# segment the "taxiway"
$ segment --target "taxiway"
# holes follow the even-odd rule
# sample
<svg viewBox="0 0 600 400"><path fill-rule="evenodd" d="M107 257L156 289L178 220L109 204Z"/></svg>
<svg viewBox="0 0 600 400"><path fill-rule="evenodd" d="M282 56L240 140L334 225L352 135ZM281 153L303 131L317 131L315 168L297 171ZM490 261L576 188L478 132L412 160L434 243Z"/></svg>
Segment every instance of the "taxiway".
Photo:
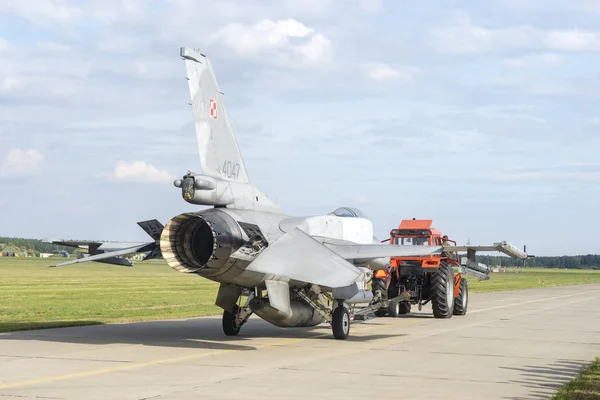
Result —
<svg viewBox="0 0 600 400"><path fill-rule="evenodd" d="M0 334L0 398L105 399L308 399L484 399L546 399L600 354L600 283L579 286L546 288L470 295L469 310L466 316L442 320L433 319L429 306L402 318L379 318L353 324L347 341L334 340L329 326L324 324L315 328L277 328L254 317L243 327L239 337L229 338L222 334L220 317L52 329Z"/></svg>

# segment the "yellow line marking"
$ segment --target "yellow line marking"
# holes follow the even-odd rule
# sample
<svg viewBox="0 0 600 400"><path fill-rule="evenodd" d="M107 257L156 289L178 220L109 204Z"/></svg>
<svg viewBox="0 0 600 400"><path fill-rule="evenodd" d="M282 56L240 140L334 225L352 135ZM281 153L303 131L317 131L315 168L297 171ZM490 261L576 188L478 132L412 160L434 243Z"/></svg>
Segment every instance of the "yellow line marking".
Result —
<svg viewBox="0 0 600 400"><path fill-rule="evenodd" d="M237 352L248 351L246 350L219 350L211 352L173 358L156 360L142 363L135 363L122 366L77 373L44 378L0 385L0 389L12 388L22 386L38 384L70 379L97 375L126 370L161 364L173 363L201 358L216 355ZM328 333L310 337L289 339L271 343L259 344L253 347L256 349L289 344L332 335ZM415 323L420 321L407 321L379 326L374 326L358 328L350 331L360 332L371 329L381 329L385 328L411 324Z"/></svg>

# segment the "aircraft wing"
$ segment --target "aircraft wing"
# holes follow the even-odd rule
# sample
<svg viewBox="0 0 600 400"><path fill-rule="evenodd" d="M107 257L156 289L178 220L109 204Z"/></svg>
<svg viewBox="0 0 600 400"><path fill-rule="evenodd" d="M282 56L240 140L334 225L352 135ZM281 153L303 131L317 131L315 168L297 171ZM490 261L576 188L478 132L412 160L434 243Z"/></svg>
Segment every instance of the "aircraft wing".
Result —
<svg viewBox="0 0 600 400"><path fill-rule="evenodd" d="M362 274L361 270L345 259L298 228L290 229L290 230L265 249L248 265L247 270L315 284L333 288L339 288L349 286L358 280Z"/></svg>
<svg viewBox="0 0 600 400"><path fill-rule="evenodd" d="M498 251L503 253L511 257L522 259L532 257L525 252L508 243L505 241L501 242L496 242L491 246L473 246L469 245L465 246L444 246L445 251L461 252L468 251Z"/></svg>
<svg viewBox="0 0 600 400"><path fill-rule="evenodd" d="M443 246L425 246L403 245L375 244L336 244L325 242L323 244L341 257L349 261L360 262L368 262L368 260L384 257L417 257L439 254L443 251Z"/></svg>

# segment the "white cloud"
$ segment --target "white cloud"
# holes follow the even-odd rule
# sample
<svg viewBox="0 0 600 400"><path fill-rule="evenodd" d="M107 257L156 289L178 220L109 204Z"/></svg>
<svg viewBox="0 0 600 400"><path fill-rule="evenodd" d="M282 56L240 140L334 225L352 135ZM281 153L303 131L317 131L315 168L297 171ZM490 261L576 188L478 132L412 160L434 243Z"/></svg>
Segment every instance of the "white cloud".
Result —
<svg viewBox="0 0 600 400"><path fill-rule="evenodd" d="M583 182L600 183L600 165L588 163L566 163L566 164L552 167L517 170L506 170L499 174L494 175L492 179L500 182L507 181L536 182L545 181L554 183L563 182Z"/></svg>
<svg viewBox="0 0 600 400"><path fill-rule="evenodd" d="M476 53L485 52L500 48L520 46L526 45L531 42L532 29L519 27L515 28L506 28L490 29L474 25L469 15L464 13L456 13L454 23L450 26L435 29L431 31L431 36L434 48L439 51L445 53Z"/></svg>
<svg viewBox="0 0 600 400"><path fill-rule="evenodd" d="M541 42L545 47L556 50L573 51L600 51L600 33L594 32L575 30L556 30L554 31L544 32L540 34L541 38Z"/></svg>
<svg viewBox="0 0 600 400"><path fill-rule="evenodd" d="M542 54L537 54L529 55L521 57L513 58L505 60L505 65L515 68L531 68L551 66L555 66L560 65L563 61L563 57L560 55L552 53L546 53Z"/></svg>
<svg viewBox="0 0 600 400"><path fill-rule="evenodd" d="M365 65L365 73L370 78L377 81L400 80L408 83L412 83L418 71L414 68L402 67L404 68L394 67L384 63L374 63Z"/></svg>
<svg viewBox="0 0 600 400"><path fill-rule="evenodd" d="M47 25L48 23L65 22L72 20L81 16L82 12L80 8L67 5L62 1L42 0L14 1L8 0L0 0L0 12L4 12L13 13L18 15L34 24L41 25Z"/></svg>
<svg viewBox="0 0 600 400"><path fill-rule="evenodd" d="M6 177L32 175L38 173L41 165L44 160L44 155L39 150L35 149L21 150L23 149L11 149L4 160L0 165L0 176L8 176Z"/></svg>
<svg viewBox="0 0 600 400"><path fill-rule="evenodd" d="M445 27L434 29L430 32L432 46L439 52L460 54L473 53L479 53L517 49L538 49L542 48L565 51L600 51L600 32L575 30L543 30L537 27L529 26L518 26L499 28L488 28L476 25L467 13L455 13L454 23Z"/></svg>
<svg viewBox="0 0 600 400"><path fill-rule="evenodd" d="M165 183L175 179L174 175L165 170L161 170L150 164L143 161L134 161L130 162L122 161L117 161L112 173L100 175L112 180L157 183Z"/></svg>
<svg viewBox="0 0 600 400"><path fill-rule="evenodd" d="M311 28L294 19L274 21L269 19L265 19L253 25L238 23L229 24L218 30L213 37L214 40L231 49L240 56L247 57L263 56L269 54L276 54L283 61L294 61L294 57L307 64L314 64L326 62L331 52L331 42L327 37Z"/></svg>

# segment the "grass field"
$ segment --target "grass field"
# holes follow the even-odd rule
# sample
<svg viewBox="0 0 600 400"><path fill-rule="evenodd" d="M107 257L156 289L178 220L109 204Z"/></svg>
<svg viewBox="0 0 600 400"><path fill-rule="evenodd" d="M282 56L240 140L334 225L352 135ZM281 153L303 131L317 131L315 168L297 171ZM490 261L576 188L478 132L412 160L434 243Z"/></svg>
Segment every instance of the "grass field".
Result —
<svg viewBox="0 0 600 400"><path fill-rule="evenodd" d="M214 302L218 285L200 277L176 272L165 263L137 262L133 268L113 266L91 263L55 268L47 268L57 260L41 259L13 259L0 257L0 332L27 329L103 323L200 316L213 314L219 311Z"/></svg>
<svg viewBox="0 0 600 400"><path fill-rule="evenodd" d="M48 268L56 259L21 259L0 257L0 332L64 326L202 316L222 313L214 304L218 284L200 277L176 272L162 262L137 262L133 268L113 266L91 263L55 268ZM600 282L600 271L531 269L516 273L494 273L489 281L469 280L470 293L530 288L541 286L540 281L546 286Z"/></svg>
<svg viewBox="0 0 600 400"><path fill-rule="evenodd" d="M595 400L600 399L600 357L598 357L594 363L580 374L579 376L561 388L555 396L553 396L551 400Z"/></svg>

